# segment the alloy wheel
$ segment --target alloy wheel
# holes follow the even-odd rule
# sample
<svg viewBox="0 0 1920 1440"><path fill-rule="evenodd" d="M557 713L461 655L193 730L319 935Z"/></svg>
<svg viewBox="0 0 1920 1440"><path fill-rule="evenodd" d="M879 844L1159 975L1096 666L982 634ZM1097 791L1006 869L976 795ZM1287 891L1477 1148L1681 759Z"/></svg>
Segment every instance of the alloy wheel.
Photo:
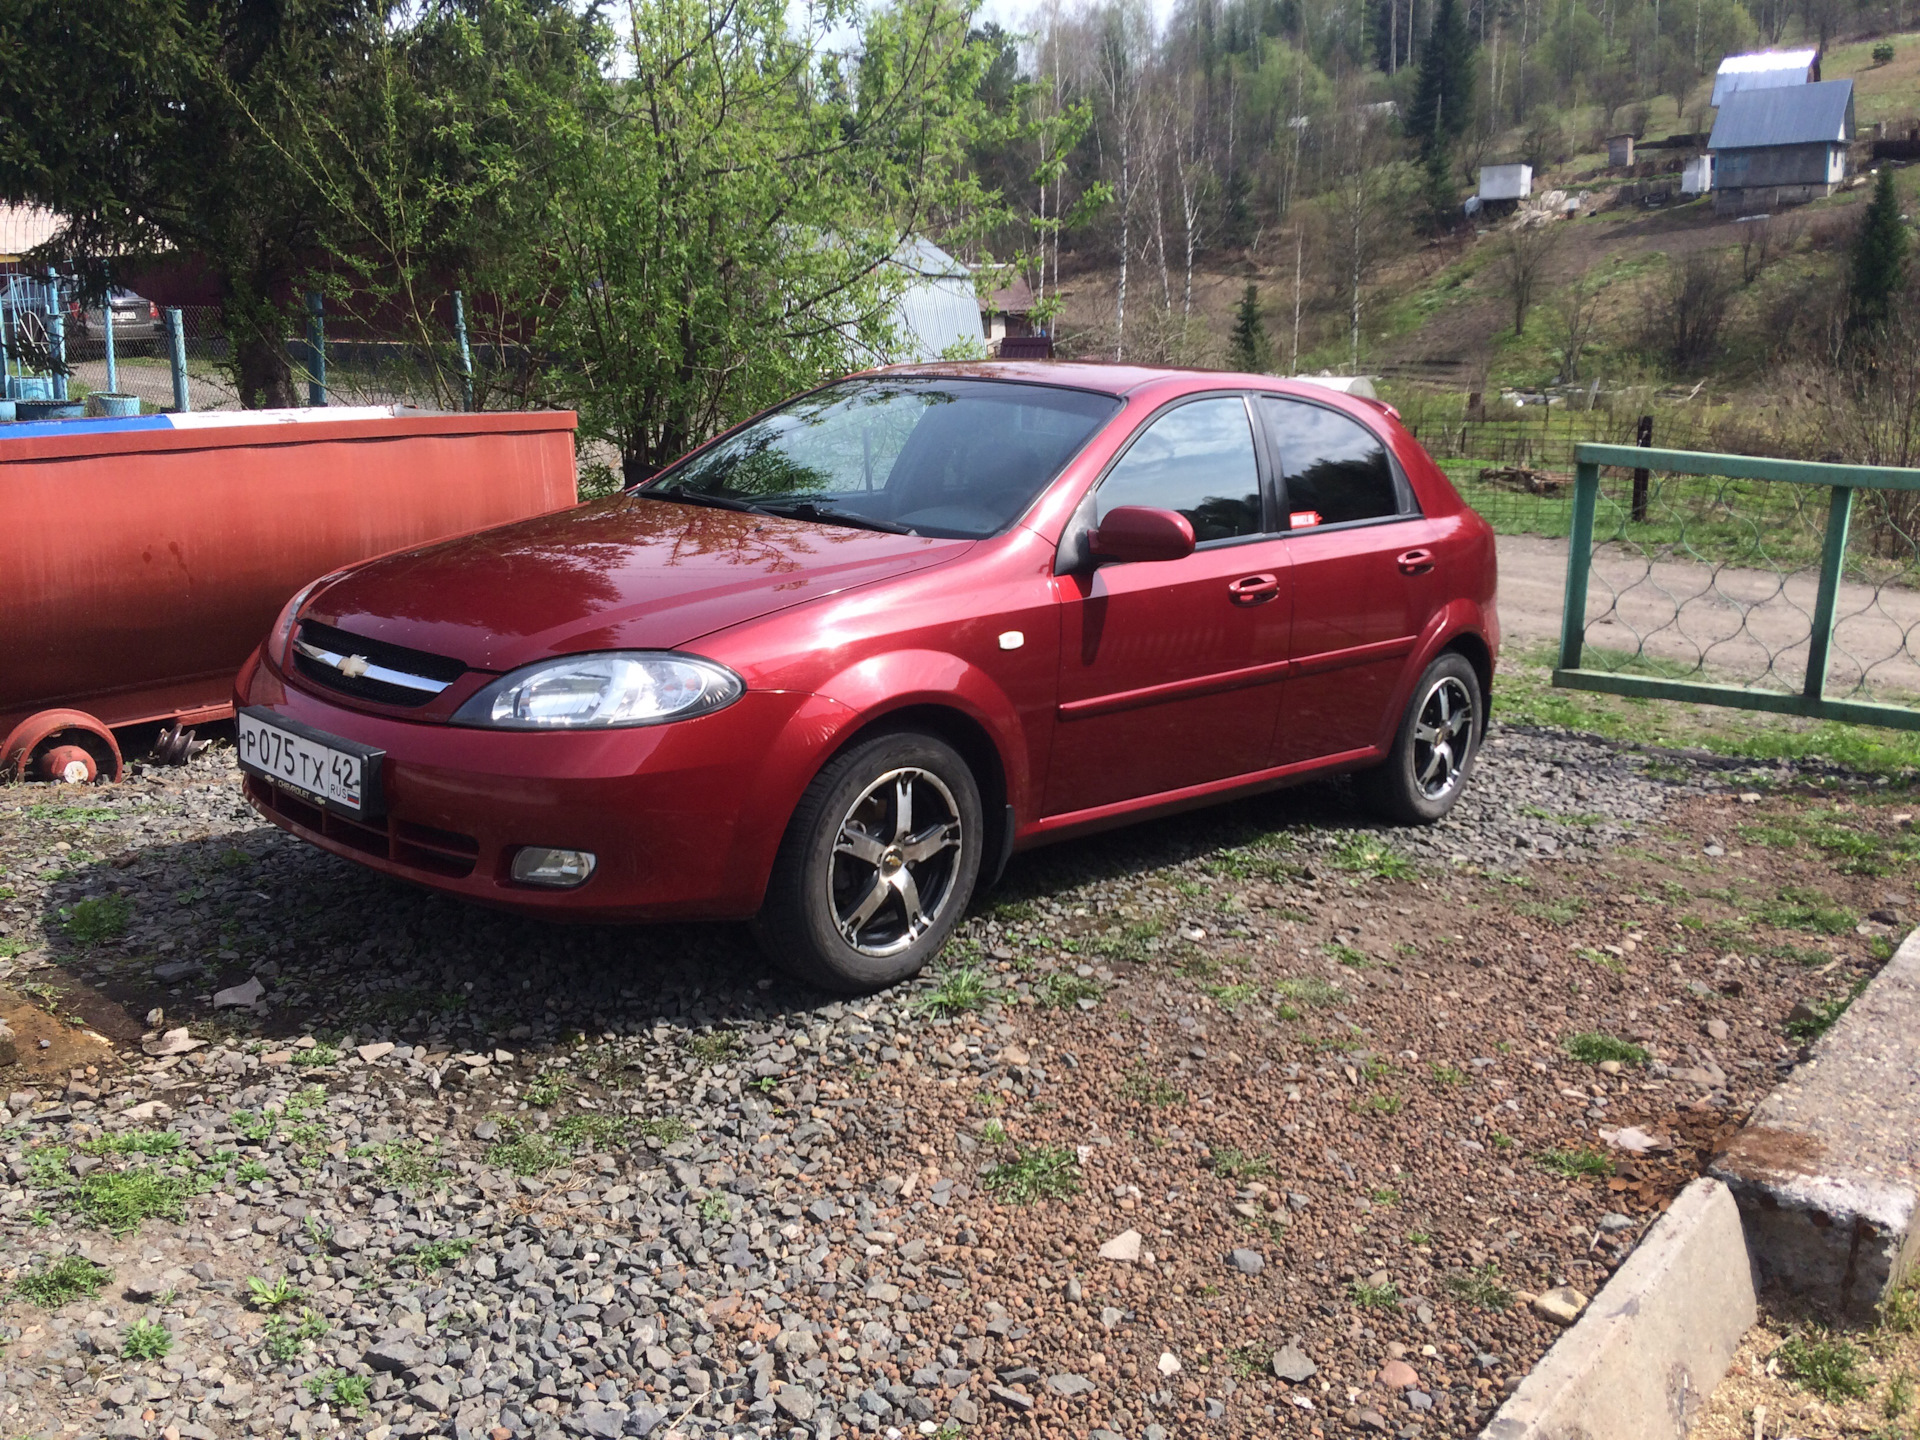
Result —
<svg viewBox="0 0 1920 1440"><path fill-rule="evenodd" d="M1415 782L1429 802L1443 798L1459 783L1472 741L1474 721L1473 699L1465 684L1456 676L1444 675L1434 684L1422 701L1413 729L1413 770Z"/></svg>
<svg viewBox="0 0 1920 1440"><path fill-rule="evenodd" d="M938 923L951 899L965 841L958 803L945 783L934 773L916 766L888 771L872 782L848 809L836 833L828 879L834 923L843 940L862 955L884 958L906 949Z"/></svg>

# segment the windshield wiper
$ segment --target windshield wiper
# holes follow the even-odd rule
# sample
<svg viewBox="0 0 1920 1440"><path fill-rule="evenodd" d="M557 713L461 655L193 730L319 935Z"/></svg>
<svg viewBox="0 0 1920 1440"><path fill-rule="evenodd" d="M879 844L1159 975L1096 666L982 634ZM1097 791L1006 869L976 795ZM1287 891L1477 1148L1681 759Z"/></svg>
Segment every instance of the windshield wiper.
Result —
<svg viewBox="0 0 1920 1440"><path fill-rule="evenodd" d="M638 488L630 493L644 498L665 499L678 502L749 513L761 513L761 507L750 503L723 496L688 490L684 484L676 484L659 488Z"/></svg>
<svg viewBox="0 0 1920 1440"><path fill-rule="evenodd" d="M791 501L765 501L752 508L765 512L792 518L813 520L893 534L917 535L917 531L891 521L825 507L809 500Z"/></svg>

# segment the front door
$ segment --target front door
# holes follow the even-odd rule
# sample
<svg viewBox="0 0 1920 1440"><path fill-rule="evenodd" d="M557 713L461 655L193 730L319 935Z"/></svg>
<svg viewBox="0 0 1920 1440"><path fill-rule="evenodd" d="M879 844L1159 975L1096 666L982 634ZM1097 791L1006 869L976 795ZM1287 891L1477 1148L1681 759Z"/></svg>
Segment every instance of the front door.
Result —
<svg viewBox="0 0 1920 1440"><path fill-rule="evenodd" d="M1045 808L1047 815L1068 814L1206 784L1263 768L1278 713L1292 602L1288 546L1272 529L1246 400L1238 394L1191 399L1162 412L1144 427L1102 480L1094 496L1096 518L1119 505L1153 506L1182 512L1195 528L1196 550L1179 561L1089 565L1055 579L1062 620L1060 698Z"/></svg>
<svg viewBox="0 0 1920 1440"><path fill-rule="evenodd" d="M1420 634L1444 596L1435 542L1441 528L1420 515L1404 478L1396 473L1384 444L1370 429L1331 407L1285 397L1261 396L1258 403L1279 478L1280 500L1288 519L1295 592L1290 656L1294 669L1287 685L1271 764L1283 765L1338 755L1372 745L1381 735L1385 715Z"/></svg>

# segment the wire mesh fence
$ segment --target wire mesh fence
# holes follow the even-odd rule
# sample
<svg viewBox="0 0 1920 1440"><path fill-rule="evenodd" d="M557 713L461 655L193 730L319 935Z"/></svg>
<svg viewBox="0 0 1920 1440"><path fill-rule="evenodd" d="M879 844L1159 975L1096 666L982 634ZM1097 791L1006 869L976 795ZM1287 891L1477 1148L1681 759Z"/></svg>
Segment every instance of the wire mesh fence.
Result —
<svg viewBox="0 0 1920 1440"><path fill-rule="evenodd" d="M1920 472L1696 455L1677 457L1690 470L1719 466L1745 474L1676 473L1658 468L1673 452L1651 451L1653 466L1639 482L1630 468L1598 468L1592 483L1590 532L1577 504L1571 514L1570 597L1585 602L1567 620L1561 667L1637 683L1583 686L1679 697L1686 686L1728 687L1745 698L1715 697L1726 703L1836 715L1835 704L1904 707L1919 724L1920 666ZM1897 714L1852 716L1904 725Z"/></svg>

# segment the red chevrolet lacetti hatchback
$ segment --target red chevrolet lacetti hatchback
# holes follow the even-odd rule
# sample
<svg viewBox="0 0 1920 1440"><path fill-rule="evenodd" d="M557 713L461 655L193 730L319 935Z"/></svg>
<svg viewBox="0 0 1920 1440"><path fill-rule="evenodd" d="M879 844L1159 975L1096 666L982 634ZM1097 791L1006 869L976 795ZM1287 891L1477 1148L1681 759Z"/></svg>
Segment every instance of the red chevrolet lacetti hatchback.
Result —
<svg viewBox="0 0 1920 1440"><path fill-rule="evenodd" d="M336 854L451 894L558 919L749 918L772 959L837 991L871 990L920 970L1013 850L1338 771L1355 772L1362 798L1395 821L1432 822L1458 801L1483 730L1497 638L1494 537L1387 407L1272 377L1090 365L1004 363L897 368L833 383L740 425L638 487L570 510L375 560L319 580L293 598L237 680L238 744L250 801L273 822Z"/></svg>

